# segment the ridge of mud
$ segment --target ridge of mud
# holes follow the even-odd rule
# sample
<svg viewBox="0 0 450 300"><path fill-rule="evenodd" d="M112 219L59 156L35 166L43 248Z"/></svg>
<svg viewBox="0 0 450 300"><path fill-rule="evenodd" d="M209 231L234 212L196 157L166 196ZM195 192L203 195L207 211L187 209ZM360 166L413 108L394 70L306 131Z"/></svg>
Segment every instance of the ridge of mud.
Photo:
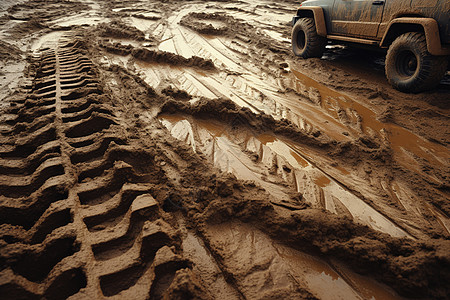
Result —
<svg viewBox="0 0 450 300"><path fill-rule="evenodd" d="M154 15L150 16L146 15L142 13L136 13L132 15L133 17L146 20L156 21L161 19L163 17Z"/></svg>
<svg viewBox="0 0 450 300"><path fill-rule="evenodd" d="M215 119L219 120L223 122L232 124L236 120L244 120L244 123L261 133L271 131L289 136L296 137L296 140L309 143L316 146L325 147L329 146L329 141L320 141L306 134L293 125L286 119L280 120L276 120L271 116L262 113L256 114L246 107L240 107L228 99L218 98L220 99L201 99L193 104L174 100L167 100L161 107L161 114L174 114L179 113L188 114L198 118Z"/></svg>
<svg viewBox="0 0 450 300"><path fill-rule="evenodd" d="M383 161L390 160L391 156L389 151L380 145L373 146L370 141L360 140L353 142L341 142L337 143L321 136L320 132L314 133L312 135L306 134L288 120L285 119L277 120L270 116L263 113L256 114L252 112L247 108L238 106L229 99L201 99L193 104L174 100L167 100L161 107L160 113L171 114L182 113L205 119L215 119L232 125L235 120L243 120L243 124L247 124L253 129L260 133L264 133L269 131L303 144L320 148L327 151L331 155L342 158L351 159L358 157L367 156L372 159L379 159Z"/></svg>
<svg viewBox="0 0 450 300"><path fill-rule="evenodd" d="M137 89L138 93L142 94L146 95L144 97L146 101L150 101L149 97L153 98L153 97L157 96L157 94L155 90L151 87L140 77L133 73L132 73L127 69L121 66L115 65L114 65L110 67L110 70L121 75L124 81L128 80L132 80L137 83L138 88ZM141 93L140 93L141 89L145 92Z"/></svg>
<svg viewBox="0 0 450 300"><path fill-rule="evenodd" d="M111 43L103 41L99 45L107 51L116 54L124 56L127 55L132 55L136 59L140 60L144 62L155 63L164 63L169 64L174 66L195 67L206 70L215 70L216 68L213 62L209 59L205 59L197 56L193 56L188 58L175 54L158 50L152 50L144 48L136 48L130 45L124 45L120 43Z"/></svg>
<svg viewBox="0 0 450 300"><path fill-rule="evenodd" d="M200 13L192 12L182 18L180 24L193 30L201 34L212 35L224 35L241 40L245 42L249 42L258 48L267 49L274 53L292 56L290 52L285 49L285 47L278 42L271 39L267 36L257 31L255 27L249 24L223 13L206 13L202 12ZM224 26L218 28L213 25L207 23L208 20L224 22ZM205 22L198 22L200 21L207 21Z"/></svg>
<svg viewBox="0 0 450 300"><path fill-rule="evenodd" d="M190 94L183 90L179 90L170 86L166 88L164 88L161 92L161 93L178 100L182 100L186 101L191 99L192 97Z"/></svg>
<svg viewBox="0 0 450 300"><path fill-rule="evenodd" d="M18 60L21 58L22 52L20 49L13 45L4 41L0 41L0 60L4 61L13 60Z"/></svg>
<svg viewBox="0 0 450 300"><path fill-rule="evenodd" d="M108 41L99 41L99 46L104 49L108 52L114 54L125 56L130 55L134 48L131 44L125 45L121 44L123 43L118 42L112 43Z"/></svg>
<svg viewBox="0 0 450 300"><path fill-rule="evenodd" d="M228 26L219 27L219 28L215 27L211 24L208 24L197 21L200 20L212 20L221 21L225 22L230 23L234 21L234 19L230 17L223 14L214 13L212 14L202 12L200 13L192 12L185 16L181 19L180 24L184 26L194 30L202 34L216 35L220 35L231 32Z"/></svg>
<svg viewBox="0 0 450 300"><path fill-rule="evenodd" d="M29 20L23 23L20 23L15 26L10 30L8 31L12 36L24 34L28 34L33 32L48 28L48 25L38 17L34 17Z"/></svg>
<svg viewBox="0 0 450 300"><path fill-rule="evenodd" d="M210 59L206 60L203 58L197 56L193 56L189 58L186 58L179 55L167 52L150 50L148 49L139 48L132 50L131 55L137 59L147 62L167 63L175 66L179 65L189 67L198 67L202 69L209 70L214 70L215 68L214 64Z"/></svg>
<svg viewBox="0 0 450 300"><path fill-rule="evenodd" d="M109 23L103 23L98 25L97 28L100 32L99 31L100 36L106 37L127 38L134 39L132 40L142 41L146 40L144 33L135 27L130 26L126 24L119 20L114 20Z"/></svg>
<svg viewBox="0 0 450 300"><path fill-rule="evenodd" d="M181 191L177 198L181 206L187 210L187 214L204 234L208 224L224 224L236 219L253 225L267 233L273 238L299 250L318 252L328 257L337 258L352 266L359 273L373 275L379 280L394 288L404 296L415 297L424 297L431 296L437 299L444 299L450 291L447 283L450 278L450 254L446 250L450 245L450 241L443 239L417 242L409 239L401 239L377 232L365 226L356 224L350 219L314 209L308 209L292 211L276 209L266 200L271 197L250 183L239 182L231 175L216 176L204 171L197 166L195 185L203 183L202 193Z"/></svg>

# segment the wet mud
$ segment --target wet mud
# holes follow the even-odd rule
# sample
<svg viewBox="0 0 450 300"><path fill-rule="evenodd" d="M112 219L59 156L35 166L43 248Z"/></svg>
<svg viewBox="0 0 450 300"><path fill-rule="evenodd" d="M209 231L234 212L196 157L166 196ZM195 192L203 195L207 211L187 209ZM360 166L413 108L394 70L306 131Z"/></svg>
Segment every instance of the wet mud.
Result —
<svg viewBox="0 0 450 300"><path fill-rule="evenodd" d="M435 90L417 95L401 94L388 86L382 73L383 55L329 44L322 59L300 60L290 52L290 19L297 7L296 1L137 1L4 1L0 29L0 299L105 299L445 299L449 296L450 266L450 212L448 179L450 158L448 128L448 75Z"/></svg>

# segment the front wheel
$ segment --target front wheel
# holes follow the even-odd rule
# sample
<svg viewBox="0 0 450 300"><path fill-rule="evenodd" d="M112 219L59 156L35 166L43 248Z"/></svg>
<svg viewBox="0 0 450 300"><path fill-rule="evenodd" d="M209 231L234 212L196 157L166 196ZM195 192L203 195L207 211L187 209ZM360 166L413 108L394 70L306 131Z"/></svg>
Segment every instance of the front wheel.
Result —
<svg viewBox="0 0 450 300"><path fill-rule="evenodd" d="M386 76L390 84L395 88L403 92L418 93L436 87L445 74L447 67L447 57L443 56L433 56L427 50L426 36L422 33L416 32L410 32L399 36L391 45L388 50L385 67Z"/></svg>
<svg viewBox="0 0 450 300"><path fill-rule="evenodd" d="M323 54L327 42L326 38L318 35L316 29L314 19L310 18L300 18L296 23L292 31L292 43L293 51L295 55L300 56L304 58L309 58L316 57L320 58Z"/></svg>

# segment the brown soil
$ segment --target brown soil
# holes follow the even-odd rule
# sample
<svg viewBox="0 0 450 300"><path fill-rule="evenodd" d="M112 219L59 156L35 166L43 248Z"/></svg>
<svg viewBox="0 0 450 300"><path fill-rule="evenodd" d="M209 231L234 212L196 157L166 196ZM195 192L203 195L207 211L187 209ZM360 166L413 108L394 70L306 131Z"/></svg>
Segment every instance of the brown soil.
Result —
<svg viewBox="0 0 450 300"><path fill-rule="evenodd" d="M145 40L145 34L141 31L134 27L129 26L118 20L114 20L113 22L106 24L100 24L96 27L100 30L100 36L110 37L123 38L128 38L136 40L141 41Z"/></svg>
<svg viewBox="0 0 450 300"><path fill-rule="evenodd" d="M22 52L19 48L6 42L2 41L0 41L0 60L5 61L12 60L16 60L20 59Z"/></svg>
<svg viewBox="0 0 450 300"><path fill-rule="evenodd" d="M0 109L0 293L2 299L77 299L328 299L448 299L450 275L449 132L448 75L435 90L416 95L399 93L387 84L383 74L384 55L332 45L321 59L301 60L290 54L289 21L296 9L295 1L138 1L6 1L0 27L0 94L2 98Z"/></svg>

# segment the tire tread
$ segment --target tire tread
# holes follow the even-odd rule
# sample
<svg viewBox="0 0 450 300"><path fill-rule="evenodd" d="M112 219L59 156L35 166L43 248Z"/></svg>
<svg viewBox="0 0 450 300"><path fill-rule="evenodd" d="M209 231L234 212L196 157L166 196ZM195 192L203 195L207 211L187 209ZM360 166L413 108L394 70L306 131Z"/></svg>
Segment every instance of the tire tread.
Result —
<svg viewBox="0 0 450 300"><path fill-rule="evenodd" d="M409 32L399 36L390 46L386 58L386 66L385 70L389 83L395 88L401 91L406 92L416 93L431 89L437 86L447 70L447 56L433 56L428 52L427 47L426 38L424 34L420 32ZM420 56L419 73L412 76L415 77L407 80L401 80L396 72L395 60L398 49L404 49L411 48L409 49Z"/></svg>
<svg viewBox="0 0 450 300"><path fill-rule="evenodd" d="M297 22L293 29L292 36L292 41L294 53L298 56L305 58L321 58L324 52L327 42L326 38L318 35L316 29L315 23L313 18L300 18ZM297 37L296 35L300 29L305 32L306 40L306 44L303 50L298 48L295 41Z"/></svg>

